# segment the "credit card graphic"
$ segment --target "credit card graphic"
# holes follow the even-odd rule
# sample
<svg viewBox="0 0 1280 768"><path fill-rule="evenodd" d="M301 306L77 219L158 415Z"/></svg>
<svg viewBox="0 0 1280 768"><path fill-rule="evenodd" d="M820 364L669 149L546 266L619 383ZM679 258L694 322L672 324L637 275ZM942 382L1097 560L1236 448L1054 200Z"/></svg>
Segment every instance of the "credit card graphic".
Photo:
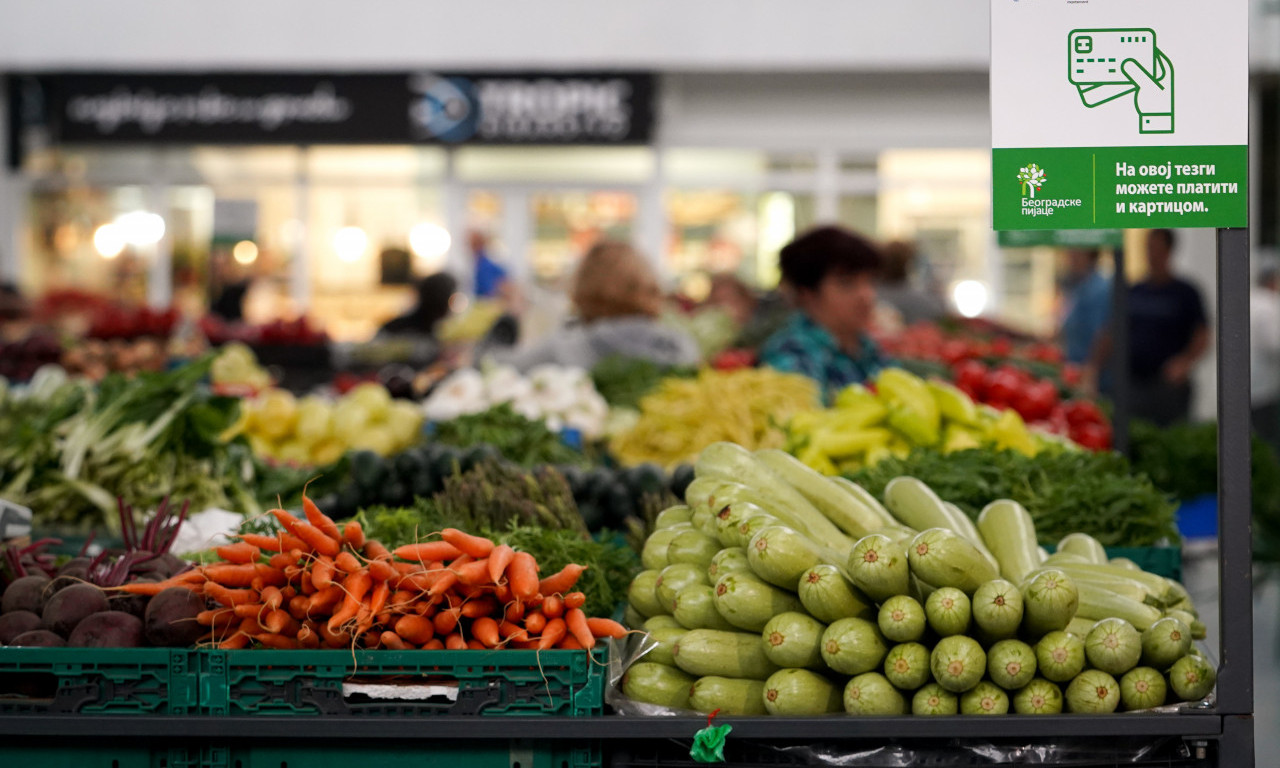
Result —
<svg viewBox="0 0 1280 768"><path fill-rule="evenodd" d="M1069 80L1074 85L1130 84L1129 80L1122 71L1122 63L1127 59L1134 59L1149 73L1156 73L1156 37L1154 31L1148 28L1127 28L1123 29L1087 29L1071 31L1068 39Z"/></svg>

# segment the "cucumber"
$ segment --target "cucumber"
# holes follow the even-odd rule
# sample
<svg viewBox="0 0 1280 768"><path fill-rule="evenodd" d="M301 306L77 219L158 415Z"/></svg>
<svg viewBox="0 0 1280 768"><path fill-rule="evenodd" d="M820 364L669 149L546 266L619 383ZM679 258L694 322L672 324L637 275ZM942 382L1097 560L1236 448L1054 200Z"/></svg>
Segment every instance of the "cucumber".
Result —
<svg viewBox="0 0 1280 768"><path fill-rule="evenodd" d="M1128 558L1118 557L1114 558L1110 558L1107 562L1107 564L1117 567L1123 568L1127 570L1142 571L1141 567L1137 565L1134 561Z"/></svg>
<svg viewBox="0 0 1280 768"><path fill-rule="evenodd" d="M1127 578L1140 583L1157 600L1166 605L1176 602L1180 599L1180 595L1170 587L1167 579L1144 571L1134 571L1110 565L1065 563L1057 566L1069 576Z"/></svg>
<svg viewBox="0 0 1280 768"><path fill-rule="evenodd" d="M741 547L726 547L718 552L713 558L707 569L707 574L710 582L714 584L720 577L731 572L750 571L746 550Z"/></svg>
<svg viewBox="0 0 1280 768"><path fill-rule="evenodd" d="M1198 701L1207 696L1212 690L1216 682L1216 670L1204 658L1192 654L1188 654L1175 662L1169 671L1169 684L1178 699L1185 701Z"/></svg>
<svg viewBox="0 0 1280 768"><path fill-rule="evenodd" d="M1101 619L1095 624L1085 639L1086 657L1089 664L1094 668L1106 672L1114 677L1119 677L1138 665L1142 651L1141 635L1129 622L1117 618Z"/></svg>
<svg viewBox="0 0 1280 768"><path fill-rule="evenodd" d="M736 545L745 549L754 535L760 530L766 527L784 525L780 519L769 514L758 514L744 518L738 526L738 538L740 543Z"/></svg>
<svg viewBox="0 0 1280 768"><path fill-rule="evenodd" d="M719 676L705 676L698 679L691 687L689 694L690 707L698 712L706 714L717 711L725 715L764 715L769 713L764 704L765 685L763 681L730 678Z"/></svg>
<svg viewBox="0 0 1280 768"><path fill-rule="evenodd" d="M657 570L644 570L634 577L628 589L628 602L635 610L646 617L652 617L670 614L669 606L658 599L656 592L656 584L661 572Z"/></svg>
<svg viewBox="0 0 1280 768"><path fill-rule="evenodd" d="M908 691L916 690L929 682L931 675L931 658L930 649L917 642L897 644L889 651L884 662L884 676L897 688Z"/></svg>
<svg viewBox="0 0 1280 768"><path fill-rule="evenodd" d="M671 526L654 531L647 539L642 549L641 560L643 567L648 570L660 570L670 564L667 555L667 549L673 539L683 531L694 529L691 523L679 523Z"/></svg>
<svg viewBox="0 0 1280 768"><path fill-rule="evenodd" d="M820 648L825 625L808 615L800 612L784 612L770 619L762 631L762 646L768 659L782 668L803 668L822 669L824 665Z"/></svg>
<svg viewBox="0 0 1280 768"><path fill-rule="evenodd" d="M1121 596L1088 581L1078 584L1079 600L1076 615L1082 618L1094 620L1113 618L1123 619L1140 632L1145 631L1163 616L1161 611L1149 605Z"/></svg>
<svg viewBox="0 0 1280 768"><path fill-rule="evenodd" d="M804 464L798 459L778 449L764 449L756 451L755 455L762 463L795 488L830 521L851 537L858 539L883 527L887 522L850 495L832 483L824 476Z"/></svg>
<svg viewBox="0 0 1280 768"><path fill-rule="evenodd" d="M726 482L723 478L715 477L696 477L685 490L685 501L690 510L690 515L699 510L703 510L715 513L719 508L713 508L714 504L713 500L715 491Z"/></svg>
<svg viewBox="0 0 1280 768"><path fill-rule="evenodd" d="M1087 619L1077 615L1070 621L1065 629L1066 632L1076 635L1082 639L1086 638L1097 622L1095 619Z"/></svg>
<svg viewBox="0 0 1280 768"><path fill-rule="evenodd" d="M937 588L952 587L971 595L984 583L993 580L999 575L997 571L971 542L958 534L944 528L932 528L923 531L910 541L907 552L911 572L922 580Z"/></svg>
<svg viewBox="0 0 1280 768"><path fill-rule="evenodd" d="M1104 565L1109 562L1103 545L1096 538L1084 533L1077 532L1069 534L1061 539L1056 546L1056 551L1060 552L1077 554L1083 557L1090 563Z"/></svg>
<svg viewBox="0 0 1280 768"><path fill-rule="evenodd" d="M886 504L891 512L906 525L921 531L929 528L940 527L962 536L972 544L995 569L999 567L995 558L987 548L974 523L959 508L942 501L928 485L913 477L903 476L891 480L886 486L884 492Z"/></svg>
<svg viewBox="0 0 1280 768"><path fill-rule="evenodd" d="M632 665L624 674L621 687L624 694L632 700L676 709L689 709L689 692L696 679L676 668L662 664L642 662Z"/></svg>
<svg viewBox="0 0 1280 768"><path fill-rule="evenodd" d="M895 595L908 594L910 590L910 573L908 556L903 545L882 534L870 534L856 543L848 559L848 573L854 585L873 600L881 602Z"/></svg>
<svg viewBox="0 0 1280 768"><path fill-rule="evenodd" d="M1001 576L1012 583L1021 583L1028 573L1040 566L1037 540L1034 523L1026 509L1016 501L1006 500L997 500L985 506L978 517L977 526L988 548L996 558Z"/></svg>
<svg viewBox="0 0 1280 768"><path fill-rule="evenodd" d="M1160 601L1152 595L1141 582L1123 576L1106 574L1071 572L1070 576L1077 586L1090 585L1100 590L1141 603L1157 607L1161 605ZM1032 577L1045 570L1065 570L1051 563L1029 572L1028 576Z"/></svg>
<svg viewBox="0 0 1280 768"><path fill-rule="evenodd" d="M1016 586L1007 580L998 579L983 584L974 594L972 601L973 620L987 637L993 640L1001 640L1014 637L1023 620L1024 606L1022 595Z"/></svg>
<svg viewBox="0 0 1280 768"><path fill-rule="evenodd" d="M672 613L676 620L686 629L709 629L732 630L736 628L724 619L715 608L713 587L703 584L693 584L680 590L672 602Z"/></svg>
<svg viewBox="0 0 1280 768"><path fill-rule="evenodd" d="M677 666L683 671L699 677L710 675L751 679L763 679L779 669L765 656L759 634L705 629L697 629L689 632L675 644L673 652Z"/></svg>
<svg viewBox="0 0 1280 768"><path fill-rule="evenodd" d="M698 530L687 530L679 533L670 543L667 550L667 556L669 564L691 563L705 570L710 564L713 557L720 551L721 546L718 540Z"/></svg>
<svg viewBox="0 0 1280 768"><path fill-rule="evenodd" d="M819 548L800 533L786 526L771 526L762 529L753 536L746 548L748 560L751 570L762 579L784 589L795 589L802 574L822 561Z"/></svg>
<svg viewBox="0 0 1280 768"><path fill-rule="evenodd" d="M642 657L645 662L659 663L671 666L675 665L673 650L676 642L684 636L689 631L683 628L663 628L649 631L649 635L656 646Z"/></svg>
<svg viewBox="0 0 1280 768"><path fill-rule="evenodd" d="M669 508L663 511L655 518L654 525L655 529L659 529L669 527L681 523L690 523L692 516L692 509L685 505L678 505Z"/></svg>
<svg viewBox="0 0 1280 768"><path fill-rule="evenodd" d="M987 661L988 675L995 684L1006 690L1015 691L1030 683L1037 671L1037 662L1035 650L1025 643L1014 638L995 643L988 651Z"/></svg>
<svg viewBox="0 0 1280 768"><path fill-rule="evenodd" d="M942 587L931 593L925 603L925 614L929 625L936 635L943 637L963 634L968 630L972 617L971 602L964 592L952 587Z"/></svg>
<svg viewBox="0 0 1280 768"><path fill-rule="evenodd" d="M623 615L621 620L624 625L629 628L638 628L646 621L646 617L628 602L624 607Z"/></svg>
<svg viewBox="0 0 1280 768"><path fill-rule="evenodd" d="M1109 674L1100 670L1090 669L1082 672L1073 679L1067 687L1065 694L1067 712L1074 713L1107 714L1116 711L1120 700L1119 683Z"/></svg>
<svg viewBox="0 0 1280 768"><path fill-rule="evenodd" d="M839 712L842 708L842 690L821 674L801 669L784 669L773 674L764 683L764 705L770 715L793 716L810 716Z"/></svg>
<svg viewBox="0 0 1280 768"><path fill-rule="evenodd" d="M1069 564L1086 565L1093 564L1086 556L1073 552L1056 552L1044 558L1043 565L1047 567L1056 567L1061 564Z"/></svg>
<svg viewBox="0 0 1280 768"><path fill-rule="evenodd" d="M963 693L960 698L960 714L965 715L1002 715L1008 713L1010 703L1008 694L999 687L990 682L982 681L973 688Z"/></svg>
<svg viewBox="0 0 1280 768"><path fill-rule="evenodd" d="M733 443L715 442L703 450L695 465L698 476L718 476L736 483L748 478L752 489L772 504L763 505L785 523L816 540L834 548L847 550L853 542L808 501L802 493L794 488L744 448Z"/></svg>
<svg viewBox="0 0 1280 768"><path fill-rule="evenodd" d="M876 615L874 603L865 595L856 589L837 567L829 564L818 564L801 575L796 590L805 610L820 621L830 623L839 619L852 617L869 618Z"/></svg>
<svg viewBox="0 0 1280 768"><path fill-rule="evenodd" d="M645 631L651 633L663 629L684 629L672 615L657 615L646 620L641 628Z"/></svg>
<svg viewBox="0 0 1280 768"><path fill-rule="evenodd" d="M912 701L912 714L921 716L958 715L959 698L956 694L946 689L934 681L922 687L914 694Z"/></svg>
<svg viewBox="0 0 1280 768"><path fill-rule="evenodd" d="M737 572L722 576L715 585L714 603L716 609L724 619L736 627L751 632L760 632L771 618L782 612L803 610L803 606L795 595L773 586L746 572Z"/></svg>
<svg viewBox="0 0 1280 768"><path fill-rule="evenodd" d="M664 613L672 613L672 608L676 595L686 587L696 584L709 585L704 568L688 563L668 565L661 571L655 585L655 593L658 600L665 609Z"/></svg>
<svg viewBox="0 0 1280 768"><path fill-rule="evenodd" d="M1188 625L1174 617L1166 617L1158 620L1142 634L1142 663L1161 670L1168 669L1179 658L1187 653L1191 648L1192 642L1191 631Z"/></svg>

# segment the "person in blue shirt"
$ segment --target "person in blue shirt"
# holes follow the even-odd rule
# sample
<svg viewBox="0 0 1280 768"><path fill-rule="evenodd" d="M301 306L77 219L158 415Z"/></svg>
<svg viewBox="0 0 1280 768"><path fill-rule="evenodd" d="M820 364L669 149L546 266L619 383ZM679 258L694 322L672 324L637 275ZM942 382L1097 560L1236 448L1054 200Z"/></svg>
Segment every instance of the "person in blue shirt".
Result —
<svg viewBox="0 0 1280 768"><path fill-rule="evenodd" d="M469 234L469 244L475 263L475 279L474 290L477 298L500 298L508 278L507 270L491 258L488 252L488 239L483 232L473 230Z"/></svg>
<svg viewBox="0 0 1280 768"><path fill-rule="evenodd" d="M1097 249L1086 249L1068 251L1068 266L1065 288L1065 311L1060 330L1066 361L1079 365L1087 364L1100 334L1105 328L1110 315L1111 293L1111 283L1097 269L1099 254Z"/></svg>
<svg viewBox="0 0 1280 768"><path fill-rule="evenodd" d="M818 381L828 402L846 385L862 382L876 375L887 363L879 348L867 334L876 300L875 281L883 260L879 250L871 241L851 231L835 226L823 226L802 234L781 250L779 261L783 284L793 297L797 310L785 326L767 340L761 352L761 362L777 370L802 373Z"/></svg>

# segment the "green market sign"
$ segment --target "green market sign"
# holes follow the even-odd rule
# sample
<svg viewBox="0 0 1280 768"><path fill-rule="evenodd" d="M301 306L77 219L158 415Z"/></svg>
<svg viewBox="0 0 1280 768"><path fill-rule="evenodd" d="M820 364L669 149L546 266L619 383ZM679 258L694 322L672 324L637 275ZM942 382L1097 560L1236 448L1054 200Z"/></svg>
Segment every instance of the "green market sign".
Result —
<svg viewBox="0 0 1280 768"><path fill-rule="evenodd" d="M1000 247L1015 248L1045 246L1071 248L1117 248L1123 246L1123 231L1116 229L1067 229L1065 230L1015 230L1001 231L997 233L997 240Z"/></svg>
<svg viewBox="0 0 1280 768"><path fill-rule="evenodd" d="M1186 227L1247 227L1248 113L1248 0L991 0L991 72L993 224L997 231Z"/></svg>

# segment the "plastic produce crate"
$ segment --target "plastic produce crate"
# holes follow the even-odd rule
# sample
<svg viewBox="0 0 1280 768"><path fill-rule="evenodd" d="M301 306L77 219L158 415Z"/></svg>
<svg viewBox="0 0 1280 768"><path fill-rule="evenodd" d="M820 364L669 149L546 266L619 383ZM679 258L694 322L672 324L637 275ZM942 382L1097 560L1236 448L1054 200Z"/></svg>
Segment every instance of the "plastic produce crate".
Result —
<svg viewBox="0 0 1280 768"><path fill-rule="evenodd" d="M600 647L590 654L583 651L481 650L443 651L353 651L343 650L289 651L242 650L234 651L199 650L199 712L219 716L283 715L512 716L597 716L603 713L607 651Z"/></svg>
<svg viewBox="0 0 1280 768"><path fill-rule="evenodd" d="M287 742L269 747L255 747L233 750L228 768L348 768L352 766L365 765L388 768L599 768L602 764L601 749L561 741L547 742L518 741L481 743L468 741L460 741L454 744L414 744L402 746L358 745L294 746ZM204 768L225 768L219 765Z"/></svg>
<svg viewBox="0 0 1280 768"><path fill-rule="evenodd" d="M0 746L0 765L28 768L232 768L234 763L231 751L224 746L188 746L174 747L138 745L123 746L108 743L90 747L83 746L63 747L37 746Z"/></svg>
<svg viewBox="0 0 1280 768"><path fill-rule="evenodd" d="M1180 547L1151 546L1153 547L1105 547L1108 558L1124 557L1131 560L1144 570L1154 574L1179 581L1182 581L1182 552ZM1050 545L1045 547L1051 554L1056 548Z"/></svg>
<svg viewBox="0 0 1280 768"><path fill-rule="evenodd" d="M19 648L0 648L0 715L42 714L183 715L196 713L198 688L195 650L161 648L147 649Z"/></svg>

